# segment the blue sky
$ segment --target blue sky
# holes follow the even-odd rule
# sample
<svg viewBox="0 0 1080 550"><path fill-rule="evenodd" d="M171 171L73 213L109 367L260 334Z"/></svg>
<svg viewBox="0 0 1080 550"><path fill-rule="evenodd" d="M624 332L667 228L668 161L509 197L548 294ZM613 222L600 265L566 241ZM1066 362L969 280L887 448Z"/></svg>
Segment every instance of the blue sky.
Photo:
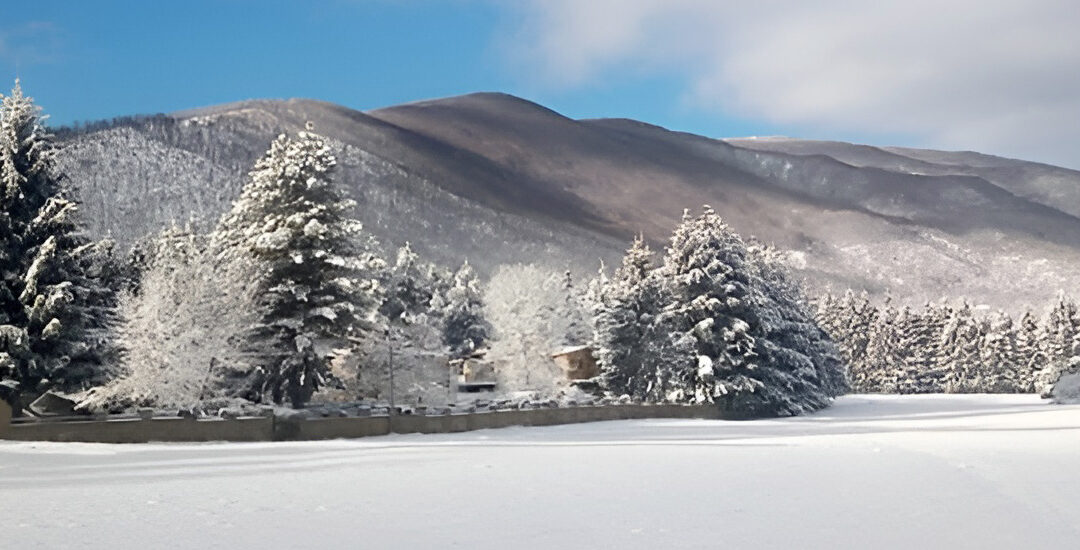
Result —
<svg viewBox="0 0 1080 550"><path fill-rule="evenodd" d="M1073 0L841 0L745 2L741 0L227 0L98 1L0 0L0 77L12 80L17 74L57 125L129 114L165 112L251 98L310 97L362 109L478 91L502 91L530 99L572 117L626 117L709 136L782 135L884 144L972 150L1080 167L1080 22Z"/></svg>
<svg viewBox="0 0 1080 550"><path fill-rule="evenodd" d="M311 97L362 109L478 91L501 91L529 98L572 117L629 117L684 130L720 136L756 133L769 125L699 112L678 102L679 85L664 75L629 75L580 87L548 86L531 77L504 45L515 38L507 31L518 15L497 3L456 1L331 1L313 2L218 0L97 2L40 0L5 6L0 15L0 74L21 77L26 90L47 110L52 125L130 114L165 112L250 98Z"/></svg>

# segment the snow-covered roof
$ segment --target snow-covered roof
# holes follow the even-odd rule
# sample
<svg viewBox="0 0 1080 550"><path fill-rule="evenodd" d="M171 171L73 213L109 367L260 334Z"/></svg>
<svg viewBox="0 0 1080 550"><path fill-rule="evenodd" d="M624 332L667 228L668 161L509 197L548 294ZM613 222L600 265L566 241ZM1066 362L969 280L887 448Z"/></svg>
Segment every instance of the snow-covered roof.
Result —
<svg viewBox="0 0 1080 550"><path fill-rule="evenodd" d="M585 350L591 350L591 346L587 345L580 345L576 346L571 346L565 347L553 353L551 357L555 357Z"/></svg>

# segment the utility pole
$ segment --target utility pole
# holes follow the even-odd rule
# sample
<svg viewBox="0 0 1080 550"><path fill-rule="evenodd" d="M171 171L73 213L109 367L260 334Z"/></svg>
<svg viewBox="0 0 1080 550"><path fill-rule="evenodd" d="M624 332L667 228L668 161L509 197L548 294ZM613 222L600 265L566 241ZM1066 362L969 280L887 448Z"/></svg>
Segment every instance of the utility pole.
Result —
<svg viewBox="0 0 1080 550"><path fill-rule="evenodd" d="M385 332L387 340L388 349L389 385L389 397L390 405L389 416L392 418L396 414L395 397L394 376L393 351L392 328L388 327Z"/></svg>

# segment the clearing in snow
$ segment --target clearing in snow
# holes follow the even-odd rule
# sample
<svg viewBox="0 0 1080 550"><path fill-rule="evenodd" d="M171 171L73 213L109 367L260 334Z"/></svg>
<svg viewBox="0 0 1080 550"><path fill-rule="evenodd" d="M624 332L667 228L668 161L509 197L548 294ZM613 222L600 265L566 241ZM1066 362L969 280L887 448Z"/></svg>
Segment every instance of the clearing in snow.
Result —
<svg viewBox="0 0 1080 550"><path fill-rule="evenodd" d="M0 442L0 486L7 506L0 518L4 548L545 548L1071 548L1080 538L1080 476L1074 475L1080 450L1080 406L1051 406L1029 395L850 396L819 413L797 418L743 422L692 420L640 420L437 435L397 435L359 440L268 444L200 444L111 445Z"/></svg>

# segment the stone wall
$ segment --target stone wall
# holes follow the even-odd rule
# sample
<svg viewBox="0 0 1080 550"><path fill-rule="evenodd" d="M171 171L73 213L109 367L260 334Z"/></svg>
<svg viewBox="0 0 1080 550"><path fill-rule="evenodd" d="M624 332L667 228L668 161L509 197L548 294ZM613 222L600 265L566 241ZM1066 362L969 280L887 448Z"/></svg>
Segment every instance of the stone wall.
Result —
<svg viewBox="0 0 1080 550"><path fill-rule="evenodd" d="M10 428L11 424L12 412L10 405L2 399L0 399L0 439L4 438L6 433Z"/></svg>
<svg viewBox="0 0 1080 550"><path fill-rule="evenodd" d="M89 442L114 443L237 441L286 441L354 438L401 433L448 433L519 426L545 426L586 422L650 418L691 418L714 419L721 417L716 407L671 405L612 405L608 406L510 410L433 416L413 415L308 419L263 417L197 420L176 418L134 419L87 421L4 423L9 428L5 434L0 426L0 439L39 441Z"/></svg>

